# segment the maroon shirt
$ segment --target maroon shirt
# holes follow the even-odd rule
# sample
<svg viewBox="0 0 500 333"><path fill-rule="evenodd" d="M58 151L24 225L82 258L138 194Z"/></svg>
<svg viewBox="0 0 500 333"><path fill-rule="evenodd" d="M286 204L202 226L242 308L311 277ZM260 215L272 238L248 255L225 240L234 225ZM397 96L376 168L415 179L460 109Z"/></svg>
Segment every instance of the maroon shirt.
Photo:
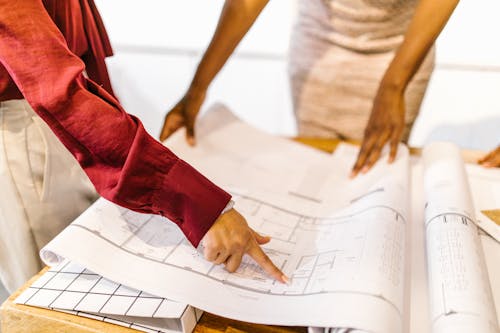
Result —
<svg viewBox="0 0 500 333"><path fill-rule="evenodd" d="M230 195L215 185L148 134L138 119L126 113L117 100L113 97L103 57L111 54L111 48L101 20L92 0L8 0L0 0L0 100L25 98L37 113L48 125L70 152L74 155L101 195L107 199L135 211L163 215L176 223L195 247L217 218L230 199ZM91 80L82 74L85 67Z"/></svg>

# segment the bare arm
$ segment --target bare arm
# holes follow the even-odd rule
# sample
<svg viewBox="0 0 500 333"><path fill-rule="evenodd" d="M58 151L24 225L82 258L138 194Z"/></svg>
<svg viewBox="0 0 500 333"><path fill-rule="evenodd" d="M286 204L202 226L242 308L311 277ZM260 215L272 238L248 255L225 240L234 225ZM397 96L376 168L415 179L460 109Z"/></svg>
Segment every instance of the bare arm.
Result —
<svg viewBox="0 0 500 333"><path fill-rule="evenodd" d="M402 44L385 73L380 84L373 106L370 118L366 128L364 137L360 152L352 171L352 176L357 175L360 171L367 172L379 158L384 145L389 142L391 147L389 161L392 162L396 156L398 144L401 138L405 123L405 112L404 93L406 88L423 61L460 0L421 0L417 7Z"/></svg>
<svg viewBox="0 0 500 333"><path fill-rule="evenodd" d="M197 68L196 72L189 88L185 95L181 100L166 116L163 128L160 135L160 140L164 140L181 127L186 126L187 132L187 139L189 143L194 144L194 122L202 104L207 90L213 79L224 65L237 46L253 24L262 10L268 2L268 0L226 0L214 35Z"/></svg>

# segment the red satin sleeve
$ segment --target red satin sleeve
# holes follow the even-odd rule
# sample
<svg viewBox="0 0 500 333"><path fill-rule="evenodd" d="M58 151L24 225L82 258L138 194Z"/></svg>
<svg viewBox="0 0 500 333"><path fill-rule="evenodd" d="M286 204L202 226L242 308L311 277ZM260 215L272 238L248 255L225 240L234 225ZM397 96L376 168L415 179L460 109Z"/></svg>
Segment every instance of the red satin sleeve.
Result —
<svg viewBox="0 0 500 333"><path fill-rule="evenodd" d="M83 77L84 63L70 51L62 35L45 10L41 0L0 0L0 60L26 99L41 118L46 122L68 150L72 153L102 196L115 203L136 211L157 214L167 217L177 224L195 247L217 218L230 199L230 195L215 185L148 134L138 119L126 113L114 97L92 81Z"/></svg>

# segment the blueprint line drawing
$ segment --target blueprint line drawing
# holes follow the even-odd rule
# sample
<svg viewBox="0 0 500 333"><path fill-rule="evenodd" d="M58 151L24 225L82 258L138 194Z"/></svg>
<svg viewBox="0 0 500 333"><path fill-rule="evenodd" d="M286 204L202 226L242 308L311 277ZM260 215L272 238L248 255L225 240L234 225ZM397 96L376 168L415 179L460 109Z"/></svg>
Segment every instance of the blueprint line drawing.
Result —
<svg viewBox="0 0 500 333"><path fill-rule="evenodd" d="M357 265L357 253L349 253L348 249L333 248L310 255L300 255L294 264L293 274L291 276L292 288L285 288L280 284L268 278L265 274L248 256L236 274L229 274L219 265L205 263L199 252L191 248L180 232L173 229L159 217L145 216L122 208L118 208L123 219L133 231L130 236L123 238L123 242L119 243L104 236L99 231L77 223L72 224L71 228L81 228L108 242L114 246L137 256L163 264L190 271L235 287L253 291L258 293L284 295L308 295L324 293L346 292L342 290L329 289L320 283L322 277L334 274L338 265ZM362 223L364 219L375 214L392 220L396 224L405 224L405 218L389 207L377 206L344 216L332 218L315 218L298 214L268 205L246 196L235 196L237 209L245 215L255 229L263 232L291 249L295 247L301 231L324 233L325 240L330 240L327 235L341 230L345 224ZM384 269L397 286L399 270L390 271L397 268L391 266L396 264L397 254L401 249L401 244L395 244L390 253L385 254ZM273 249L264 249L267 253L280 268L285 269L290 257L290 253ZM147 245L155 244L154 237L160 237L167 245L163 248L155 247L154 251L135 252L137 238L144 239ZM350 240L359 244L362 252L366 233L361 233ZM244 284L234 278L238 276L252 276L255 282L251 287L245 279ZM194 266L186 266L187 258L196 258L201 264ZM286 219L286 224L281 222Z"/></svg>
<svg viewBox="0 0 500 333"><path fill-rule="evenodd" d="M351 180L349 175L358 151L341 147L332 155L319 152L290 141L263 133L238 120L225 108L217 107L198 121L198 144L194 148L187 145L182 131L174 134L166 143L174 152L233 195L235 206L257 232L272 237L262 248L279 268L292 279L290 285L278 283L268 276L247 255L238 271L232 274L202 258L201 249L193 249L177 226L165 218L132 212L100 199L43 249L41 255L45 263L52 264L66 258L110 279L151 294L173 299L228 318L264 324L337 327L377 333L407 332L416 321L410 317L423 311L428 324L419 325L435 333L458 332L453 330L461 325L474 332L498 333L494 307L475 228L473 208L465 190L453 187L465 181L465 175L455 172L454 164L445 164L445 168L430 168L424 163L425 176L410 174L410 156L407 148L401 145L394 163L377 163L370 171ZM409 177L413 183L420 183L415 205ZM430 160L446 158L446 154L439 152ZM424 311L412 306L415 297ZM387 160L389 151L385 151L380 161ZM477 314L473 320L467 319L467 313ZM461 274L462 267L466 267L467 274ZM422 280L414 282L415 273Z"/></svg>
<svg viewBox="0 0 500 333"><path fill-rule="evenodd" d="M477 226L474 222L474 209L464 165L457 147L447 143L435 143L426 147L423 151L425 195L427 202L425 209L425 226L427 250L431 319L434 332L468 332L475 331L496 333L500 332L496 315L482 247Z"/></svg>
<svg viewBox="0 0 500 333"><path fill-rule="evenodd" d="M232 193L236 209L242 213L251 227L273 240L262 248L274 263L292 279L290 285L281 284L265 274L250 257L245 256L239 269L233 275L220 266L205 261L200 250L192 247L176 225L161 217L132 212L100 199L48 245L40 254L47 263L54 263L65 257L113 280L149 293L188 303L200 309L238 320L283 325L315 325L349 327L376 332L400 332L405 318L403 311L405 283L408 209L409 156L406 147L401 147L399 156L393 164L376 166L371 175L363 175L351 182L348 177L352 161L341 156L331 156L286 140L266 135L233 118L222 109L201 120L200 142L194 149L186 145L181 134L173 137L168 146L215 182ZM239 169L244 177L232 172L219 172L223 170ZM238 139L229 141L221 139L233 136ZM111 253L107 259L99 253ZM218 125L210 130L210 122ZM140 267L140 272L129 268ZM322 185L312 187L310 183Z"/></svg>

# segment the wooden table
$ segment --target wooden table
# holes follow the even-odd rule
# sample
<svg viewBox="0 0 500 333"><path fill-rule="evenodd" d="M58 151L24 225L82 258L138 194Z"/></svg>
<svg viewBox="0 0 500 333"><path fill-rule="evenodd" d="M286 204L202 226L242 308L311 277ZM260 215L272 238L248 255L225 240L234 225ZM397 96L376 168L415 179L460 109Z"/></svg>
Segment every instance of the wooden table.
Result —
<svg viewBox="0 0 500 333"><path fill-rule="evenodd" d="M137 333L138 331L120 326L73 315L45 309L21 305L14 304L13 300L39 276L37 275L9 297L7 301L0 307L1 317L1 328L3 333L49 333L60 332L83 333ZM220 317L209 313L205 313L200 320L194 332L201 333L213 333L217 332L236 333L246 332L251 333L286 333L299 332L304 333L308 330L303 327L282 327L252 324L232 320ZM334 151L339 142L338 140L306 138L298 138L294 140L330 153ZM465 152L464 155L465 160L471 162L476 160L483 154L478 152ZM412 153L420 154L420 150L413 149Z"/></svg>

